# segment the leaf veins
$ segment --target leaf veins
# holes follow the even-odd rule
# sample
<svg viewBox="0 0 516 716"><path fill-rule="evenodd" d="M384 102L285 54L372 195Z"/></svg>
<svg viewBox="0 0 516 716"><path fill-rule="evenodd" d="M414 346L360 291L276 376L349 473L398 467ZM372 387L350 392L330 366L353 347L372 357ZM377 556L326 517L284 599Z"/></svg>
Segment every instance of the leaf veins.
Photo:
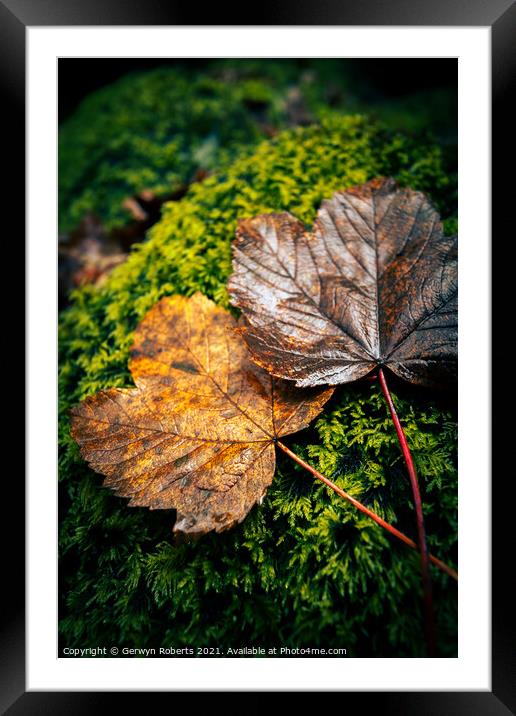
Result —
<svg viewBox="0 0 516 716"><path fill-rule="evenodd" d="M84 457L93 469L105 475L104 483L118 495L130 498L129 505L178 510L174 531L201 534L213 530L220 532L243 520L254 504L262 498L273 478L275 467L275 441L280 437L303 429L318 414L332 393L332 389L296 389L290 383L273 378L251 360L243 340L235 330L236 322L229 313L198 293L191 298L178 296L162 299L145 317L135 332L129 367L136 385L135 389L110 389L89 397L71 411L72 433Z"/></svg>
<svg viewBox="0 0 516 716"><path fill-rule="evenodd" d="M246 320L242 332L256 362L276 376L296 381L297 386L333 385L356 380L383 364L408 382L434 387L456 376L457 352L457 236L445 237L437 211L424 194L407 188L399 189L393 179L378 179L337 194L323 202L311 232L306 231L304 225L289 213L262 215L240 221L233 249L233 272L228 285L232 304L241 309Z"/></svg>

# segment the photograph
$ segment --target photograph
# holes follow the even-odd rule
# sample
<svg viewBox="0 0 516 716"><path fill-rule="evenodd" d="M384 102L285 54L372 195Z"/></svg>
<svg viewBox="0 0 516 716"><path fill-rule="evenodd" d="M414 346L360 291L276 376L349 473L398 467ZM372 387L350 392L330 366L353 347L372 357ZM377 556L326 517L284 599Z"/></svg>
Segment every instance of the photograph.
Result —
<svg viewBox="0 0 516 716"><path fill-rule="evenodd" d="M458 650L457 287L458 265L457 58L59 58L58 71L59 629L59 657L368 658L457 657Z"/></svg>

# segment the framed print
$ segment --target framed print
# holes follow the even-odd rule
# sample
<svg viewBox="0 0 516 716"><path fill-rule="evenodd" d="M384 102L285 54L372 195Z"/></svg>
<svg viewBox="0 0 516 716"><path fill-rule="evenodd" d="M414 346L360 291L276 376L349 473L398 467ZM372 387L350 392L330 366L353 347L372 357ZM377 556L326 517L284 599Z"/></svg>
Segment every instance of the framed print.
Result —
<svg viewBox="0 0 516 716"><path fill-rule="evenodd" d="M267 23L189 25L185 14L156 7L46 5L2 2L5 95L10 103L8 135L21 146L25 90L27 165L25 213L14 211L23 189L9 191L9 219L27 218L27 348L26 617L23 627L20 539L11 540L12 605L6 609L4 706L11 714L61 709L95 709L110 692L342 691L397 713L509 713L514 707L512 610L506 602L509 489L491 477L491 454L501 454L507 426L497 425L491 449L491 302L503 306L504 279L490 284L491 218L508 206L506 185L491 187L491 171L513 142L505 109L513 66L514 4L463 9L454 4L406 10L394 6L388 19L374 3L338 12L325 8L270 12ZM19 480L9 480L13 512L24 503ZM19 158L10 167L24 183Z"/></svg>

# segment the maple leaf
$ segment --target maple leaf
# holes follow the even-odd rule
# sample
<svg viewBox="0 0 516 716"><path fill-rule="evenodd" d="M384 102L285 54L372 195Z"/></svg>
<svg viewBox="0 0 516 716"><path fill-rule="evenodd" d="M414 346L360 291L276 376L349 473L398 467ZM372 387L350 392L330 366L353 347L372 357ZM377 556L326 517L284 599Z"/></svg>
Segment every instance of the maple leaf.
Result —
<svg viewBox="0 0 516 716"><path fill-rule="evenodd" d="M233 272L228 285L232 304L242 310L246 322L242 332L256 362L277 376L295 381L298 386L333 385L357 379L383 365L402 378L417 385L436 386L456 376L457 352L457 238L444 236L438 213L424 194L408 188L398 188L394 179L377 179L339 193L321 204L312 232L289 213L262 215L240 221L233 247Z"/></svg>
<svg viewBox="0 0 516 716"><path fill-rule="evenodd" d="M163 299L150 310L136 330L129 365L136 387L132 389L111 389L87 398L71 411L72 433L90 467L106 476L104 483L120 496L129 497L132 506L177 510L176 532L201 534L213 530L220 532L243 520L254 504L262 498L272 480L275 468L275 443L278 438L306 427L331 396L333 389L296 389L291 383L273 378L251 360L244 341L235 330L236 321L229 313L198 293L191 298L177 296Z"/></svg>

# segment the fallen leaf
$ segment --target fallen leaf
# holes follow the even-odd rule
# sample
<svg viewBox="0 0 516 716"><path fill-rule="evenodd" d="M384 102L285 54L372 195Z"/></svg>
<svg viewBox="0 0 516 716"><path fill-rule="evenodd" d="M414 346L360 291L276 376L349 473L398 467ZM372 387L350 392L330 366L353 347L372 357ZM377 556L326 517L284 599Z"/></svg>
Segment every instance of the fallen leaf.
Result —
<svg viewBox="0 0 516 716"><path fill-rule="evenodd" d="M99 286L105 281L113 268L127 259L127 253L119 241L107 233L100 220L92 214L86 214L75 231L59 236L58 253L58 263L59 309L66 307L70 291L78 286L89 283Z"/></svg>
<svg viewBox="0 0 516 716"><path fill-rule="evenodd" d="M298 386L334 385L361 378L382 365L410 383L433 386L449 381L456 375L457 353L457 237L445 237L438 213L424 194L408 188L398 188L394 179L378 179L348 190L336 193L331 200L323 202L311 233L290 213L262 215L240 221L234 243L233 272L228 286L232 304L242 310L245 320L242 332L256 362L277 376L295 381Z"/></svg>
<svg viewBox="0 0 516 716"><path fill-rule="evenodd" d="M331 396L333 389L296 389L291 383L273 378L251 360L243 340L235 329L236 321L229 313L198 293L191 298L178 296L162 299L145 317L136 330L129 366L136 385L135 389L111 389L87 398L71 411L73 435L90 467L106 476L104 484L114 490L117 495L131 498L129 505L178 510L174 531L200 534L213 530L220 532L243 520L254 504L262 498L272 480L275 468L275 440L306 427Z"/></svg>
<svg viewBox="0 0 516 716"><path fill-rule="evenodd" d="M125 199L122 204L123 208L129 211L133 219L137 222L145 222L148 218L148 214L144 210L141 205L136 198L131 196Z"/></svg>

